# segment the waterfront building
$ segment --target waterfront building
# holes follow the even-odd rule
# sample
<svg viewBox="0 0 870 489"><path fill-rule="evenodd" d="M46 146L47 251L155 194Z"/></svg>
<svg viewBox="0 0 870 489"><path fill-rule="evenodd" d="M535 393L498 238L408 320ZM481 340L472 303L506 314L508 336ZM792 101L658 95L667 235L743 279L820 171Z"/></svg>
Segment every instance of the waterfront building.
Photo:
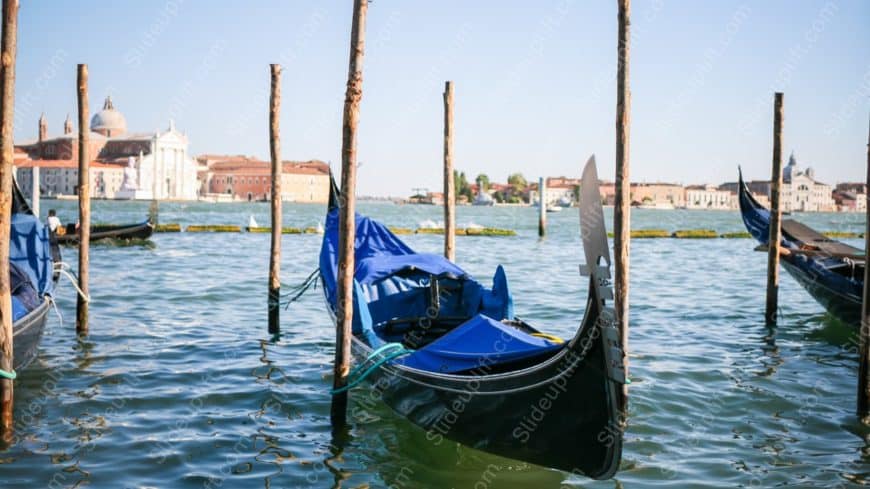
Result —
<svg viewBox="0 0 870 489"><path fill-rule="evenodd" d="M815 180L812 168L801 169L793 152L791 153L788 164L783 170L782 205L782 210L787 212L798 211L835 211L831 186Z"/></svg>
<svg viewBox="0 0 870 489"><path fill-rule="evenodd" d="M221 196L229 196L230 200L253 201L269 200L271 193L271 163L250 157L228 156L223 159L212 155L203 155L199 160L206 162L208 168L201 176L201 187L209 189L204 197L216 200ZM304 162L282 161L281 200L287 202L318 203L328 203L329 191L329 166L318 159Z"/></svg>
<svg viewBox="0 0 870 489"><path fill-rule="evenodd" d="M630 189L630 199L632 205L640 205L661 208L673 208L685 206L685 190L682 185L669 183L632 183Z"/></svg>
<svg viewBox="0 0 870 489"><path fill-rule="evenodd" d="M24 195L31 196L33 189L33 173L34 167L39 167L39 175L41 195L45 197L70 196L77 195L78 175L78 160L35 160L27 158L15 160L16 176L19 187ZM123 182L123 168L116 165L93 161L90 164L90 186L92 198L105 199L111 199L115 198Z"/></svg>
<svg viewBox="0 0 870 489"><path fill-rule="evenodd" d="M581 179L575 178L561 177L547 177L546 180L544 201L547 206L557 205L561 203L576 203L577 188L580 186ZM539 191L537 181L528 185L528 201L533 204L539 201Z"/></svg>
<svg viewBox="0 0 870 489"><path fill-rule="evenodd" d="M176 130L174 123L171 119L167 130L141 133L128 133L126 117L114 107L111 97L106 97L102 110L94 115L90 122L89 146L88 153L95 156L96 168L102 168L105 178L113 178L120 173L121 181L117 188L107 180L102 193L103 198L132 199L151 199L194 200L197 196L196 164L188 155L189 140L185 134ZM31 165L46 169L45 174L66 176L72 162L77 170L78 150L78 136L69 117L65 120L63 135L49 138L46 119L43 114L39 121L38 140L17 145L17 149L27 154L28 158L36 162ZM47 195L55 188L60 195L69 194L63 184L56 183L53 187L46 187ZM94 197L99 196L94 186ZM18 177L22 183L26 178Z"/></svg>
<svg viewBox="0 0 870 489"><path fill-rule="evenodd" d="M737 206L736 194L726 190L720 190L717 186L709 185L693 185L686 187L686 192L685 207L688 209L715 209L720 210L735 209Z"/></svg>
<svg viewBox="0 0 870 489"><path fill-rule="evenodd" d="M548 177L546 183L546 188L545 203L549 206L553 205L576 204L578 191L581 181L579 178L569 178L562 176L558 177Z"/></svg>
<svg viewBox="0 0 870 489"><path fill-rule="evenodd" d="M865 183L841 183L836 185L835 189L833 192L833 197L837 210L844 212L867 212L867 188Z"/></svg>

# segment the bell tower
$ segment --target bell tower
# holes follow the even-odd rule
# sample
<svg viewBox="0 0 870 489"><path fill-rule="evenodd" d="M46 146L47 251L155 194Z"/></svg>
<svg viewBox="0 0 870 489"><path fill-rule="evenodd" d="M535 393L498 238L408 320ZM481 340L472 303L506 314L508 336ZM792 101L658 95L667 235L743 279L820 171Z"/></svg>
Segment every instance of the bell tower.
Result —
<svg viewBox="0 0 870 489"><path fill-rule="evenodd" d="M47 123L44 112L42 113L39 119L38 140L40 143L47 139Z"/></svg>

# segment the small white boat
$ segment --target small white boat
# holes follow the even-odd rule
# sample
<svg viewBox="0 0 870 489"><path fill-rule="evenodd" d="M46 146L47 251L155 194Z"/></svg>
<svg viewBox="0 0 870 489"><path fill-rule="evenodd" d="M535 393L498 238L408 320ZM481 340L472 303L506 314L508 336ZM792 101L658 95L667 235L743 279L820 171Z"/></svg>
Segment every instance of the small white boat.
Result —
<svg viewBox="0 0 870 489"><path fill-rule="evenodd" d="M428 219L418 223L418 228L427 229L440 229L444 227L443 222L439 221L440 222L435 222L434 220Z"/></svg>

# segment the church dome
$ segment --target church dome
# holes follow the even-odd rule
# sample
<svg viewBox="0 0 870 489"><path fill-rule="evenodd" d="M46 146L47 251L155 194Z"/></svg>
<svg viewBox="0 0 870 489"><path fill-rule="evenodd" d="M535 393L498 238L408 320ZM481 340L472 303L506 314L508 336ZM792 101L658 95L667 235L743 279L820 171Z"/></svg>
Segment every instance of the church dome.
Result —
<svg viewBox="0 0 870 489"><path fill-rule="evenodd" d="M127 127L125 118L122 113L114 109L112 102L111 97L107 97L102 110L93 116L90 125L91 131L96 132L108 137L118 136L126 133Z"/></svg>

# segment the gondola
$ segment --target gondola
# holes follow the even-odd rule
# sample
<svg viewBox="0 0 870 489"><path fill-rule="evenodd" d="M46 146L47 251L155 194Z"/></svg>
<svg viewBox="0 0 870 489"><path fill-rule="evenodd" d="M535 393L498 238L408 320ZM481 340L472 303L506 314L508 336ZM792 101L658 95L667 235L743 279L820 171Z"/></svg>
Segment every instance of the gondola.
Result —
<svg viewBox="0 0 870 489"><path fill-rule="evenodd" d="M861 309L865 262L864 250L859 249L826 237L820 233L792 219L782 219L781 262L786 271L799 283L830 313L844 322L856 326L860 325ZM752 196L743 180L741 171L739 178L739 202L742 219L749 233L764 246L768 245L770 212Z"/></svg>
<svg viewBox="0 0 870 489"><path fill-rule="evenodd" d="M121 225L95 225L91 226L90 240L95 241L103 239L128 240L132 240L136 239L143 240L148 238L153 234L154 226L150 219L140 223ZM79 237L76 231L74 222L65 226L63 234L56 234L58 244L73 244L78 243Z"/></svg>
<svg viewBox="0 0 870 489"><path fill-rule="evenodd" d="M352 353L358 365L349 378L351 387L366 377L372 393L360 394L365 399L376 397L426 432L426 438L436 443L446 438L486 452L599 479L612 477L621 460L625 376L622 351L612 309L604 304L613 297L609 281L610 258L599 195L597 173L593 156L584 168L581 202L581 229L587 265L581 268L590 282L585 314L574 337L566 341L544 333L514 314L513 301L504 268L497 267L491 288L487 288L454 263L439 255L415 252L380 223L357 213L356 224ZM336 322L339 196L333 180L320 259L320 276L329 313Z"/></svg>
<svg viewBox="0 0 870 489"><path fill-rule="evenodd" d="M54 268L47 227L36 218L13 179L13 194L10 245L10 284L12 295L13 329L13 368L17 372L27 367L36 356L48 315L55 283Z"/></svg>

